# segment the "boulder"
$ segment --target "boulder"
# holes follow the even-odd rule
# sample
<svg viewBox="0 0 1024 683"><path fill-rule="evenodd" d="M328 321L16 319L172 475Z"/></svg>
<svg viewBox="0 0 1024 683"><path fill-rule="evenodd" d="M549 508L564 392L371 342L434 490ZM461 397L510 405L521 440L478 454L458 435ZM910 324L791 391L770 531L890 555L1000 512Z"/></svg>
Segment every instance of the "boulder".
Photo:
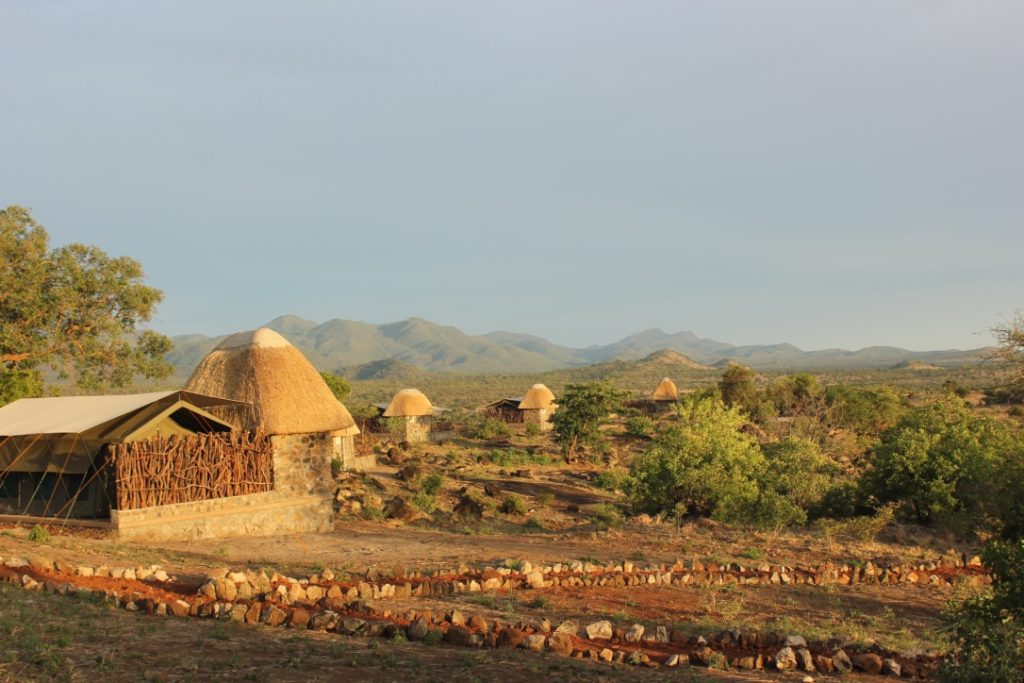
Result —
<svg viewBox="0 0 1024 683"><path fill-rule="evenodd" d="M835 671L842 673L850 673L853 669L853 665L851 660L844 650L840 649L834 652L831 659Z"/></svg>
<svg viewBox="0 0 1024 683"><path fill-rule="evenodd" d="M539 652L544 650L546 640L545 636L538 634L534 634L530 635L527 635L522 641L519 647L530 650Z"/></svg>
<svg viewBox="0 0 1024 683"><path fill-rule="evenodd" d="M625 642L635 643L639 642L642 638L645 630L644 626L640 624L634 624L625 631L624 638Z"/></svg>
<svg viewBox="0 0 1024 683"><path fill-rule="evenodd" d="M777 652L774 657L775 661L775 667L780 671L794 670L797 666L797 657L793 648L786 646Z"/></svg>
<svg viewBox="0 0 1024 683"><path fill-rule="evenodd" d="M548 649L557 654L565 656L571 656L574 648L573 637L571 634L563 632L556 632L547 639Z"/></svg>
<svg viewBox="0 0 1024 683"><path fill-rule="evenodd" d="M853 667L857 670L870 674L880 674L883 667L883 661L881 657L874 653L857 653L852 658Z"/></svg>
<svg viewBox="0 0 1024 683"><path fill-rule="evenodd" d="M597 639L611 639L613 632L613 628L611 623L605 619L601 621L590 623L586 628L586 633L588 638L592 640Z"/></svg>

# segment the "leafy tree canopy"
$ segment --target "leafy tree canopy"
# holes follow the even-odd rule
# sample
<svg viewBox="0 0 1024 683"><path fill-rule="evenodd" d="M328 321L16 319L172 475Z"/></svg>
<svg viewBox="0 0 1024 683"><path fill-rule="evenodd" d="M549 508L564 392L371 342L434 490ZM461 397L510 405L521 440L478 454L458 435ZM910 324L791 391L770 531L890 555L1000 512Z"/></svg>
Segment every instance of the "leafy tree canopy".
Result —
<svg viewBox="0 0 1024 683"><path fill-rule="evenodd" d="M320 375L338 401L344 401L351 391L351 385L342 377L326 371L321 371Z"/></svg>
<svg viewBox="0 0 1024 683"><path fill-rule="evenodd" d="M135 377L162 378L172 371L164 356L172 345L166 337L140 327L150 320L162 296L160 291L142 284L144 274L138 261L125 257L110 257L99 248L78 243L51 249L47 233L24 207L10 206L0 211L0 401L41 392L40 370L49 367L62 378L69 378L79 387L89 389L128 385Z"/></svg>
<svg viewBox="0 0 1024 683"><path fill-rule="evenodd" d="M556 440L567 458L573 457L580 445L593 445L600 440L599 426L609 414L618 409L625 397L625 393L615 389L609 382L594 382L583 384L569 384L558 400L556 412L550 418Z"/></svg>

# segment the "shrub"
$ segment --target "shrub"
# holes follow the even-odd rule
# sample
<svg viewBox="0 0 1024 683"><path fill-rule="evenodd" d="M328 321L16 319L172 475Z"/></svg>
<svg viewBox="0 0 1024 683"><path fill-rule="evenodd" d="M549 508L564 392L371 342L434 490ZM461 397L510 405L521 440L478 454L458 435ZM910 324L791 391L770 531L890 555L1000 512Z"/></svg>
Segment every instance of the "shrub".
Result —
<svg viewBox="0 0 1024 683"><path fill-rule="evenodd" d="M622 517L620 511L615 506L608 504L599 504L592 507L590 511L592 520L598 524L603 526L612 527L620 526L622 523Z"/></svg>
<svg viewBox="0 0 1024 683"><path fill-rule="evenodd" d="M897 503L904 514L923 524L943 523L963 532L988 528L990 519L1006 520L1008 510L1020 510L1023 493L1007 485L1006 473L1019 471L1024 453L1024 439L1009 423L974 415L962 401L951 397L909 412L891 428L882 433L880 442L869 454L869 468L864 479L865 491L879 501Z"/></svg>
<svg viewBox="0 0 1024 683"><path fill-rule="evenodd" d="M344 467L343 464L343 459L336 457L332 459L330 464L332 476L336 478L342 473Z"/></svg>
<svg viewBox="0 0 1024 683"><path fill-rule="evenodd" d="M644 437L650 435L654 430L654 422L651 418L644 416L630 417L626 422L626 434L636 437Z"/></svg>
<svg viewBox="0 0 1024 683"><path fill-rule="evenodd" d="M507 438L511 436L511 431L507 423L499 419L492 417L483 417L475 416L469 421L467 433L471 438L485 440L491 440L499 438Z"/></svg>
<svg viewBox="0 0 1024 683"><path fill-rule="evenodd" d="M30 531L28 535L28 540L39 543L48 543L51 539L51 533L44 527L36 524Z"/></svg>
<svg viewBox="0 0 1024 683"><path fill-rule="evenodd" d="M444 477L439 473L435 472L425 477L421 482L419 487L420 491L429 496L434 497L442 490L444 482Z"/></svg>
<svg viewBox="0 0 1024 683"><path fill-rule="evenodd" d="M549 492L545 492L535 496L535 502L540 506L545 507L550 506L554 502L555 498L554 494Z"/></svg>
<svg viewBox="0 0 1024 683"><path fill-rule="evenodd" d="M940 673L941 679L949 683L979 683L991 681L1003 681L1018 683L1024 679L1024 539L1014 542L993 542L983 550L983 562L993 573L993 583L989 590L961 601L950 603L943 618L951 632L951 646Z"/></svg>
<svg viewBox="0 0 1024 683"><path fill-rule="evenodd" d="M628 473L624 470L618 469L612 469L598 473L592 481L596 487L610 491L615 491L621 488Z"/></svg>
<svg viewBox="0 0 1024 683"><path fill-rule="evenodd" d="M434 496L428 494L423 491L418 491L411 499L411 503L416 507L422 511L429 514L436 508L436 500Z"/></svg>
<svg viewBox="0 0 1024 683"><path fill-rule="evenodd" d="M658 436L644 454L633 462L623 486L627 501L635 511L653 513L668 511L681 504L691 513L710 515L725 496L756 498L758 491L756 480L764 471L765 460L755 439L739 430L747 420L736 407L728 408L721 401L711 398L680 406L682 425L668 429Z"/></svg>
<svg viewBox="0 0 1024 683"><path fill-rule="evenodd" d="M527 436L534 437L540 435L541 432L540 425L533 422L525 424L525 432Z"/></svg>
<svg viewBox="0 0 1024 683"><path fill-rule="evenodd" d="M786 437L780 441L763 445L763 449L767 462L766 480L773 489L787 498L794 504L804 510L819 503L834 486L834 478L838 470L833 462L823 454L814 442L798 437Z"/></svg>
<svg viewBox="0 0 1024 683"><path fill-rule="evenodd" d="M894 518L894 508L891 504L878 510L876 514L857 516L842 520L831 519L825 518L818 520L818 525L823 534L830 543L833 538L844 537L864 542L873 541L884 528L891 524Z"/></svg>
<svg viewBox="0 0 1024 683"><path fill-rule="evenodd" d="M501 450L492 450L488 456L491 462L502 467L511 467L531 465L545 465L549 464L553 461L549 456L542 454L536 454L529 451L510 448Z"/></svg>
<svg viewBox="0 0 1024 683"><path fill-rule="evenodd" d="M527 513L528 507L525 500L521 497L514 494L510 494L503 499L499 509L503 513L508 514L523 515Z"/></svg>
<svg viewBox="0 0 1024 683"><path fill-rule="evenodd" d="M536 530L545 530L543 523L535 517L532 516L527 519L525 526L526 528Z"/></svg>

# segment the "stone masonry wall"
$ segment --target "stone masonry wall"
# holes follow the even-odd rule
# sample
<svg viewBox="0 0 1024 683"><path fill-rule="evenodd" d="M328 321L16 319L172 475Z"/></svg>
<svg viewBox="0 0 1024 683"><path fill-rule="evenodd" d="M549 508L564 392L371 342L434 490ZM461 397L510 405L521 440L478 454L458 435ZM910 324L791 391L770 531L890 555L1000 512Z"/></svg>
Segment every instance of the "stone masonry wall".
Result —
<svg viewBox="0 0 1024 683"><path fill-rule="evenodd" d="M302 495L289 495L283 492L269 492L129 510L111 510L111 523L119 540L187 540L236 536L264 536L293 533L330 531L333 525L333 512L330 500L320 496Z"/></svg>
<svg viewBox="0 0 1024 683"><path fill-rule="evenodd" d="M524 424L535 424L539 426L542 431L550 431L553 427L549 420L552 411L544 409L537 410L522 410Z"/></svg>
<svg viewBox="0 0 1024 683"><path fill-rule="evenodd" d="M330 497L332 478L330 464L335 452L334 437L326 433L316 434L276 435L271 437L274 449L273 463L274 467L274 490L294 495L309 494L326 497Z"/></svg>

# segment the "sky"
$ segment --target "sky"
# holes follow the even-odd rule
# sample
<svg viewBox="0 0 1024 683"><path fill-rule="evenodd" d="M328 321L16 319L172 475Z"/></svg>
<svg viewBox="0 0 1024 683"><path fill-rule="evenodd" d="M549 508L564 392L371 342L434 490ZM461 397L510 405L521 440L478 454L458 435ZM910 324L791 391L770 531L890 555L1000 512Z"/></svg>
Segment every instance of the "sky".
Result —
<svg viewBox="0 0 1024 683"><path fill-rule="evenodd" d="M608 343L643 329L685 330L735 344L790 342L806 349L892 345L916 349L972 348L992 342L987 330L1024 306L1024 3L1008 0L747 0L666 1L460 0L161 2L0 0L0 205L28 205L56 243L82 242L137 259L165 297L152 326L168 334L220 334L252 328L282 314L384 323L418 316L475 334L496 330L522 331L574 346Z"/></svg>

